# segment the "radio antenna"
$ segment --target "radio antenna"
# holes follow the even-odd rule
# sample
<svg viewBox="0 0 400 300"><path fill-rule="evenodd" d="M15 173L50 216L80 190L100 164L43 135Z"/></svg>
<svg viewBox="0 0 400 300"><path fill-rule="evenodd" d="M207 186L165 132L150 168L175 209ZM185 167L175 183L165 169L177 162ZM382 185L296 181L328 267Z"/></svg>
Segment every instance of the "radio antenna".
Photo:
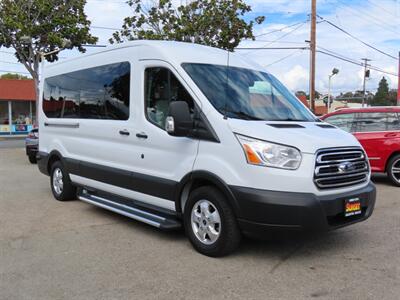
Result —
<svg viewBox="0 0 400 300"><path fill-rule="evenodd" d="M227 117L227 105L228 99L229 81L229 72L230 56L230 52L231 51L227 50L227 61L226 78L226 82L225 95L224 112L224 118L226 121Z"/></svg>

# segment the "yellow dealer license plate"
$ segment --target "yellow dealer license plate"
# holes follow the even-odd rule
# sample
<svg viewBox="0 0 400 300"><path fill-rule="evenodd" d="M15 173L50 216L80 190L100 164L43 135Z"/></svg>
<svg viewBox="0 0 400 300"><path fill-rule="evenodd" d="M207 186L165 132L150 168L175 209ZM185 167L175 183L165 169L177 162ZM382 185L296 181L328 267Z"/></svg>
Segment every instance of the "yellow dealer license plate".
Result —
<svg viewBox="0 0 400 300"><path fill-rule="evenodd" d="M349 199L345 200L345 217L348 217L357 215L361 214L361 202L359 198L351 198L353 199Z"/></svg>

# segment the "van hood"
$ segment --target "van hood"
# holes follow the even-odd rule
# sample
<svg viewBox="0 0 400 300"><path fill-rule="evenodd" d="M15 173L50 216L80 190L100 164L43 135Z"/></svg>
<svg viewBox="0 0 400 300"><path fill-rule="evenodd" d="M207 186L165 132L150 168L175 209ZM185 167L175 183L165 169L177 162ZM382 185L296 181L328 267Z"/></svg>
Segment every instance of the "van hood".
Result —
<svg viewBox="0 0 400 300"><path fill-rule="evenodd" d="M301 152L314 154L318 150L323 148L342 147L347 147L351 146L362 147L353 135L326 123L322 122L298 122L254 121L235 119L228 119L228 123L232 131L235 133L263 140L295 147L299 149Z"/></svg>

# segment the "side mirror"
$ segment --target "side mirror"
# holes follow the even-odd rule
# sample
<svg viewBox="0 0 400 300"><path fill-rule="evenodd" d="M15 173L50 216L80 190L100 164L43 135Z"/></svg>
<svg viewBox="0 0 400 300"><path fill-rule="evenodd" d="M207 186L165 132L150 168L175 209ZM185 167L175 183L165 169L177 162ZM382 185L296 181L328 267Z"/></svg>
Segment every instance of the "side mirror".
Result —
<svg viewBox="0 0 400 300"><path fill-rule="evenodd" d="M166 121L165 128L168 133L173 136L188 136L192 132L193 128L193 121L191 117L189 107L186 101L174 101L169 104L169 112Z"/></svg>

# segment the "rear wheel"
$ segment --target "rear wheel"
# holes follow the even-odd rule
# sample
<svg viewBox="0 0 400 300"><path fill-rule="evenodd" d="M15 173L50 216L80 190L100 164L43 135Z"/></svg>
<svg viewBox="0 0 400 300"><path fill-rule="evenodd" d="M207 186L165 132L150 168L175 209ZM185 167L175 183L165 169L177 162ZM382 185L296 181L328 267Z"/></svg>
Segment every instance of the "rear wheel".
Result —
<svg viewBox="0 0 400 300"><path fill-rule="evenodd" d="M35 164L37 163L36 154L29 154L28 157L29 161L31 164Z"/></svg>
<svg viewBox="0 0 400 300"><path fill-rule="evenodd" d="M397 154L389 160L387 170L388 175L391 180L395 185L400 186L400 154Z"/></svg>
<svg viewBox="0 0 400 300"><path fill-rule="evenodd" d="M76 199L76 187L73 186L71 182L68 174L60 161L57 161L52 164L51 170L50 183L53 194L56 200L62 201L66 201Z"/></svg>
<svg viewBox="0 0 400 300"><path fill-rule="evenodd" d="M240 245L241 235L237 223L236 218L231 208L228 204L223 194L217 189L211 186L205 186L194 190L190 195L186 203L184 213L184 220L185 230L190 241L195 249L199 252L208 256L217 257L226 255L234 251Z"/></svg>

